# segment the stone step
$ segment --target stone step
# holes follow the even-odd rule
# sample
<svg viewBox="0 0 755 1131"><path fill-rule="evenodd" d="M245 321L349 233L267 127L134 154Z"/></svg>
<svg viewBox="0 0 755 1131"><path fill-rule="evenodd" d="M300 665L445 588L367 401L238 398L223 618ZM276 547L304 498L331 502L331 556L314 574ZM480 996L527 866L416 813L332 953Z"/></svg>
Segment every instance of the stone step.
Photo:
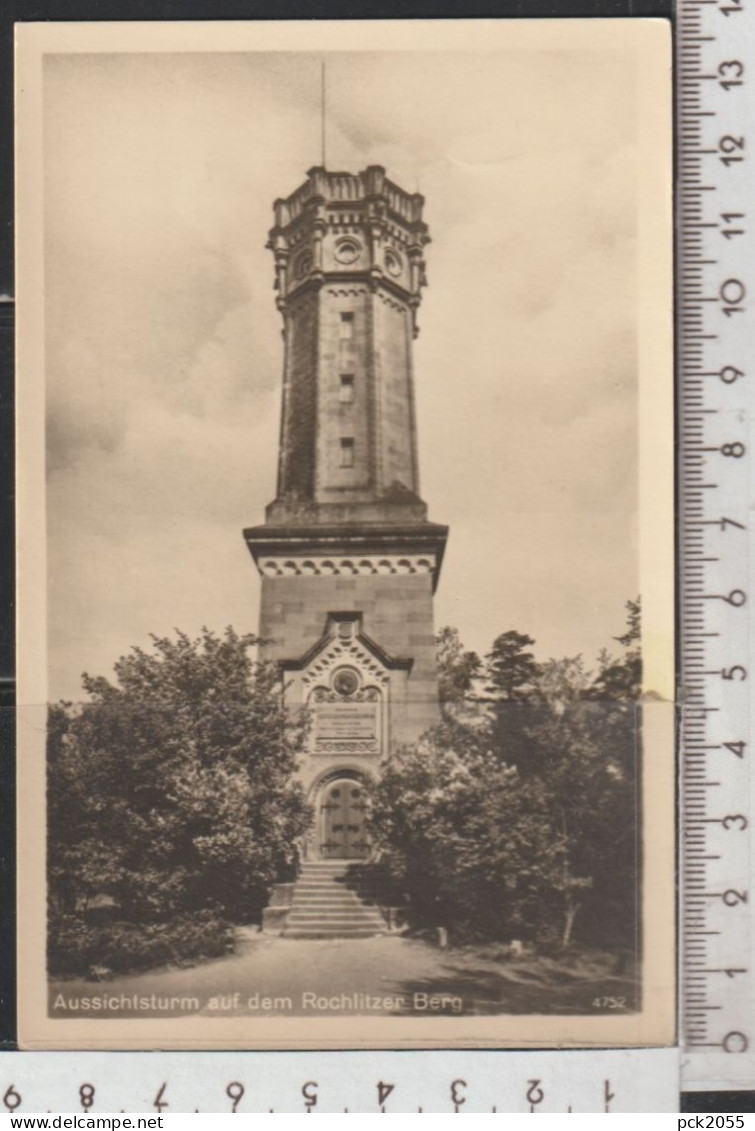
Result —
<svg viewBox="0 0 755 1131"><path fill-rule="evenodd" d="M379 909L372 905L367 905L356 899L347 900L314 901L294 899L291 906L291 912L303 911L309 914L334 915L366 914L372 916L380 914Z"/></svg>
<svg viewBox="0 0 755 1131"><path fill-rule="evenodd" d="M356 898L354 894L343 889L308 889L304 890L297 890L294 894L294 900L305 899L307 900L332 899L339 902L353 902Z"/></svg>
<svg viewBox="0 0 755 1131"><path fill-rule="evenodd" d="M345 906L329 907L324 907L320 905L293 905L288 915L297 915L301 914L311 917L315 916L324 919L331 919L352 918L358 915L383 922L382 912L373 907Z"/></svg>
<svg viewBox="0 0 755 1131"><path fill-rule="evenodd" d="M348 856L331 856L326 860L306 860L302 861L302 867L349 867L359 862Z"/></svg>
<svg viewBox="0 0 755 1131"><path fill-rule="evenodd" d="M305 904L309 907L352 907L360 902L349 892L342 896L340 891L319 892L305 891L297 891L291 904Z"/></svg>
<svg viewBox="0 0 755 1131"><path fill-rule="evenodd" d="M292 907L288 914L288 921L292 923L299 920L317 920L322 923L383 923L382 916L377 912L364 912L363 908L356 907L348 912L341 910L329 910L329 912L322 912L314 909L310 910L302 907Z"/></svg>
<svg viewBox="0 0 755 1131"><path fill-rule="evenodd" d="M298 919L315 919L334 922L360 920L382 921L382 917L377 911L356 906L351 909L336 909L323 911L317 908L301 908L294 905L289 913L289 920Z"/></svg>
<svg viewBox="0 0 755 1131"><path fill-rule="evenodd" d="M357 893L342 887L334 886L326 888L322 887L314 888L309 887L305 888L297 886L293 894L295 899L304 898L309 900L332 899L341 902L363 902Z"/></svg>
<svg viewBox="0 0 755 1131"><path fill-rule="evenodd" d="M302 890L313 891L329 891L343 893L350 893L354 890L348 887L344 881L332 880L307 879L300 880L294 885L294 889L298 891Z"/></svg>
<svg viewBox="0 0 755 1131"><path fill-rule="evenodd" d="M322 892L318 893L296 893L291 904L306 904L307 906L328 905L343 906L348 907L361 905L361 901L357 899L349 893L343 894L337 892L327 893Z"/></svg>
<svg viewBox="0 0 755 1131"><path fill-rule="evenodd" d="M326 939L353 938L373 938L381 934L381 930L373 927L339 927L335 928L327 927L302 926L292 927L287 926L284 932L284 937L297 938Z"/></svg>
<svg viewBox="0 0 755 1131"><path fill-rule="evenodd" d="M337 879L342 880L348 876L348 871L344 869L316 869L301 869L298 879Z"/></svg>
<svg viewBox="0 0 755 1131"><path fill-rule="evenodd" d="M337 867L313 865L303 865L300 870L299 875L346 875L350 869L343 867Z"/></svg>
<svg viewBox="0 0 755 1131"><path fill-rule="evenodd" d="M359 921L344 923L333 923L323 920L293 921L289 920L285 928L285 934L303 931L309 932L314 931L325 933L334 937L342 936L347 937L356 932L364 932L370 935L382 934L385 929L384 923Z"/></svg>
<svg viewBox="0 0 755 1131"><path fill-rule="evenodd" d="M319 880L308 880L298 881L295 886L295 891L309 891L314 893L321 892L330 892L340 894L355 894L352 889L348 888L344 882Z"/></svg>
<svg viewBox="0 0 755 1131"><path fill-rule="evenodd" d="M301 871L312 870L336 870L345 871L351 866L351 862L342 860L326 861L306 861L301 864Z"/></svg>
<svg viewBox="0 0 755 1131"><path fill-rule="evenodd" d="M345 907L363 906L362 901L354 897L351 893L331 892L304 893L296 892L292 901L292 905L300 905L312 906L329 905Z"/></svg>
<svg viewBox="0 0 755 1131"><path fill-rule="evenodd" d="M347 877L346 873L312 872L300 873L296 883L307 882L343 883L347 882Z"/></svg>
<svg viewBox="0 0 755 1131"><path fill-rule="evenodd" d="M344 883L347 878L347 873L343 872L319 871L302 871L299 876L296 882L337 882Z"/></svg>
<svg viewBox="0 0 755 1131"><path fill-rule="evenodd" d="M335 870L336 869L302 869L299 874L299 879L306 878L344 878L347 874L346 870L341 869Z"/></svg>

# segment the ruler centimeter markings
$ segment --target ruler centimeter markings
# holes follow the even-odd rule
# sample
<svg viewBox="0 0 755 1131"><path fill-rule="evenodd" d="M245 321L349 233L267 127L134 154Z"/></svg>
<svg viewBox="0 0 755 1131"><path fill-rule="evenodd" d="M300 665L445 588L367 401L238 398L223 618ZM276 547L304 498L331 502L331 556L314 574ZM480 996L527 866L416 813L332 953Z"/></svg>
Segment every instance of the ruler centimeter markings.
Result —
<svg viewBox="0 0 755 1131"><path fill-rule="evenodd" d="M681 795L681 926L682 1086L688 1090L755 1086L755 983L753 979L753 862L752 680L755 676L753 637L755 594L751 570L752 527L753 385L755 378L755 330L752 301L755 294L755 188L755 0L679 0L676 30L677 217L677 326L679 427Z"/></svg>
<svg viewBox="0 0 755 1131"><path fill-rule="evenodd" d="M121 1112L157 1114L188 1113L443 1113L447 1114L678 1112L678 1049L617 1049L594 1052L583 1050L500 1051L476 1050L321 1052L205 1052L179 1053L30 1052L0 1053L0 1113L74 1113L90 1115Z"/></svg>

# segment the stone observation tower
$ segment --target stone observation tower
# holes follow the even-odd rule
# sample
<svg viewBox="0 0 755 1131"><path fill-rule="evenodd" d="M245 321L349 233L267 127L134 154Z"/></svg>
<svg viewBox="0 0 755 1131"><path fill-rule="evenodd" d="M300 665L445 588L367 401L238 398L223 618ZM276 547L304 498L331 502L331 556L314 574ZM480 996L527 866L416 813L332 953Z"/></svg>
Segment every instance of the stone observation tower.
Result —
<svg viewBox="0 0 755 1131"><path fill-rule="evenodd" d="M275 219L268 245L274 256L277 305L283 317L284 368L277 497L266 509L265 524L245 530L245 539L262 579L260 630L265 658L277 661L284 673L287 702L311 708L313 722L300 774L318 818L307 852L308 860L355 860L367 854L362 786L390 750L415 739L439 719L432 605L448 530L428 520L426 504L420 499L412 363L428 233L422 218L423 196L406 192L388 179L383 168L373 165L359 174L333 173L317 166L291 196L274 202Z"/></svg>

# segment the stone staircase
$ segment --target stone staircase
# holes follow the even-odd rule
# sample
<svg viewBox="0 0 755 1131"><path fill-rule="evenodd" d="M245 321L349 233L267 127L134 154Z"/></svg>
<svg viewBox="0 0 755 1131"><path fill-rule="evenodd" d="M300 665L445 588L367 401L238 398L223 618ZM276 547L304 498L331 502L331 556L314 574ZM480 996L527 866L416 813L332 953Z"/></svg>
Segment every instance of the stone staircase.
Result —
<svg viewBox="0 0 755 1131"><path fill-rule="evenodd" d="M381 934L386 928L385 921L377 908L369 906L344 885L349 862L336 860L304 862L294 888L292 902L286 920L283 936L293 938L366 938Z"/></svg>

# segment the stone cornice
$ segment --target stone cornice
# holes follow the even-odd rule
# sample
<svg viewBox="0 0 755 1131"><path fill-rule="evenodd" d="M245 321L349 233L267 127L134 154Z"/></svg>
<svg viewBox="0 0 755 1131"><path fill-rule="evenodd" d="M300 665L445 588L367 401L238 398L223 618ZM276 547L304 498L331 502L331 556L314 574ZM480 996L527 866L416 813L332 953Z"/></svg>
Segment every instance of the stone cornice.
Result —
<svg viewBox="0 0 755 1131"><path fill-rule="evenodd" d="M431 573L434 589L437 584L448 534L448 527L430 522L404 526L386 525L345 525L294 527L263 525L244 530L244 539L262 576L293 576L342 573L346 575L358 574ZM270 564L267 570L263 569L264 562L275 563L275 571Z"/></svg>
<svg viewBox="0 0 755 1131"><path fill-rule="evenodd" d="M391 301L381 291L385 292L403 306L409 308L419 303L419 296L386 275L380 268L371 267L360 271L342 271L338 270L314 271L305 278L297 282L278 298L277 305L280 310L285 310L286 306L308 293L317 293L322 287L335 288L338 292L355 294L373 292L384 301Z"/></svg>
<svg viewBox="0 0 755 1131"><path fill-rule="evenodd" d="M430 551L427 555L396 555L344 558L336 553L328 556L313 555L265 557L261 556L256 560L258 571L264 577L382 575L380 576L400 575L433 574L437 565L435 555Z"/></svg>

